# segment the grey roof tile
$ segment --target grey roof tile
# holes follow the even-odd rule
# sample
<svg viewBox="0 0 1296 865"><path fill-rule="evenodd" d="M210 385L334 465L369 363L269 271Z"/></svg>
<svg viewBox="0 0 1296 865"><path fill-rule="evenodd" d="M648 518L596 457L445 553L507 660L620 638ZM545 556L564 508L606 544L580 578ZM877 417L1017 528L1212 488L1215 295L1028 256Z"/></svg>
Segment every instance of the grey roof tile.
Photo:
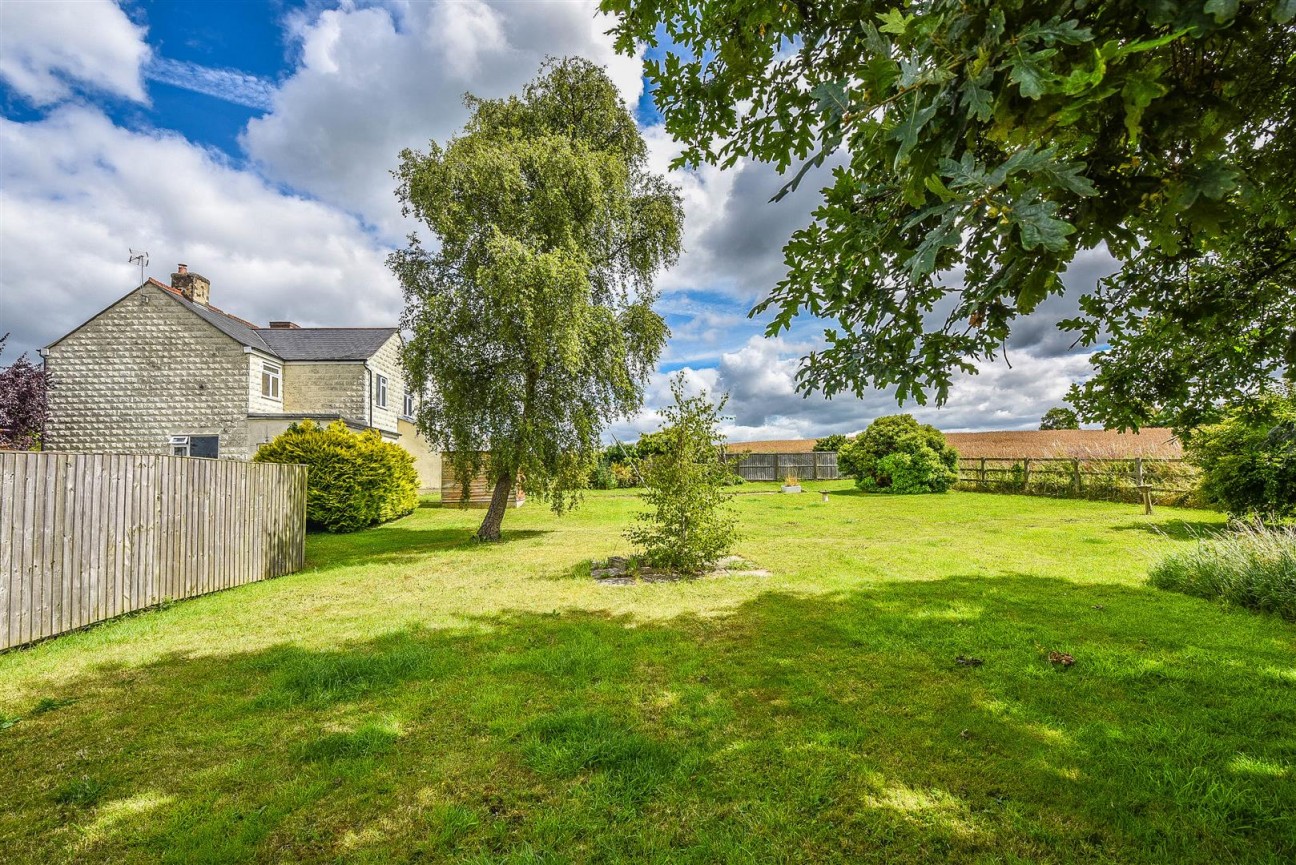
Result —
<svg viewBox="0 0 1296 865"><path fill-rule="evenodd" d="M214 307L195 303L185 298L177 291L161 283L156 283L173 299L227 335L244 345L277 357L285 361L363 361L373 356L398 329L394 327L364 328L262 328Z"/></svg>
<svg viewBox="0 0 1296 865"><path fill-rule="evenodd" d="M372 357L398 329L394 327L379 328L305 328L259 329L255 332L274 353L286 361L361 361Z"/></svg>

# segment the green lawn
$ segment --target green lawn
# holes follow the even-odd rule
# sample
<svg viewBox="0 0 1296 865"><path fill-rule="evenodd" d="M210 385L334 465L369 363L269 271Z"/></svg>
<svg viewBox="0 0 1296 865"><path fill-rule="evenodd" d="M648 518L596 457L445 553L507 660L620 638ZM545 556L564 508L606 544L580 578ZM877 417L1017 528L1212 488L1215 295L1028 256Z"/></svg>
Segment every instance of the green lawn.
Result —
<svg viewBox="0 0 1296 865"><path fill-rule="evenodd" d="M506 518L507 542L486 548L465 542L481 513L427 508L400 522L351 536L310 538L306 572L145 613L0 657L0 857L7 862L451 861L476 862L1291 862L1296 855L1296 625L1145 586L1148 563L1220 524L1213 514L1165 509L1145 518L1135 506L968 493L905 498L860 495L839 484L811 485L835 489L833 496L742 495L736 502L746 534L737 551L774 575L620 587L596 585L580 572L583 561L628 550L618 534L637 507L635 499L594 494L578 512L558 520L534 502ZM1073 668L1052 666L1051 650L1073 654ZM982 658L981 667L957 665L958 655Z"/></svg>

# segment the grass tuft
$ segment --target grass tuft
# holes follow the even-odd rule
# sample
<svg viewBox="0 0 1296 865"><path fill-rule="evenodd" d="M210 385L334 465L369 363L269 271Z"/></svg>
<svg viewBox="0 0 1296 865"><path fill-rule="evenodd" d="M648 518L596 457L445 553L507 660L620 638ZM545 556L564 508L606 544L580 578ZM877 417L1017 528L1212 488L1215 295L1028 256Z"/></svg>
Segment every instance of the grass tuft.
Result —
<svg viewBox="0 0 1296 865"><path fill-rule="evenodd" d="M107 790L108 785L104 782L87 776L82 776L66 783L57 790L54 797L56 803L69 806L87 808L96 805L103 797Z"/></svg>
<svg viewBox="0 0 1296 865"><path fill-rule="evenodd" d="M392 727L370 722L353 731L330 734L307 743L299 749L299 757L305 762L331 762L339 760L367 758L391 753L400 734Z"/></svg>
<svg viewBox="0 0 1296 865"><path fill-rule="evenodd" d="M602 711L574 710L545 715L530 724L522 735L522 748L527 764L542 777L570 779L586 773L603 773L614 786L637 797L650 793L673 774L678 761L670 746L634 731L627 724Z"/></svg>
<svg viewBox="0 0 1296 865"><path fill-rule="evenodd" d="M1150 571L1150 584L1156 587L1210 599L1218 599L1243 607L1276 614L1287 620L1296 621L1296 527L1267 527L1255 524L1243 524L1235 531L1210 539L1200 540L1195 548L1169 555Z"/></svg>

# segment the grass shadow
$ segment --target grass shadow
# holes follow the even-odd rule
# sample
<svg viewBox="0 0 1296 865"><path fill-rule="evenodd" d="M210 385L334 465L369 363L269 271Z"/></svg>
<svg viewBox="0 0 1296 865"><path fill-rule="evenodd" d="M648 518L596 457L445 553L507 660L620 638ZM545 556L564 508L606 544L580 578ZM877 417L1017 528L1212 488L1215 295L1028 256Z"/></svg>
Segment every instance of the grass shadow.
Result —
<svg viewBox="0 0 1296 865"><path fill-rule="evenodd" d="M346 535L313 534L308 537L307 552L307 566L323 570L334 570L362 563L389 564L422 559L429 553L469 549L484 545L473 537L475 529L464 527L426 529L405 527L397 523L372 528ZM519 544L535 540L549 534L549 530L519 529L510 530L506 528L500 540L488 546Z"/></svg>
<svg viewBox="0 0 1296 865"><path fill-rule="evenodd" d="M447 859L706 862L735 860L918 863L932 861L1282 861L1296 849L1296 834L1285 818L1296 809L1296 691L1290 654L1296 629L1143 588L1004 574L881 584L824 598L765 592L727 616L651 622L589 611L492 615L455 630L406 629L325 650L286 644L251 653L169 656L149 665L96 673L59 685L58 710L29 715L0 734L0 788L11 791L0 824L10 861ZM1075 656L1073 668L1050 663L1052 649Z"/></svg>
<svg viewBox="0 0 1296 865"><path fill-rule="evenodd" d="M1177 540L1207 539L1228 532L1227 526L1218 522L1172 519L1140 521L1112 526L1112 530L1121 532L1140 531Z"/></svg>

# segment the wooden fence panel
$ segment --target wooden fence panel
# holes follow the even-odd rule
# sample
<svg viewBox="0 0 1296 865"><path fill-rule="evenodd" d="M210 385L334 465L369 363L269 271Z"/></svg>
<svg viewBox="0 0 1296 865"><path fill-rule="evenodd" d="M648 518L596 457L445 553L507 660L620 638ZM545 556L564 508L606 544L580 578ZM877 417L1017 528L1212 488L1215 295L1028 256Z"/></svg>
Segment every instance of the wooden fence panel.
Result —
<svg viewBox="0 0 1296 865"><path fill-rule="evenodd" d="M736 454L731 456L736 461L735 470L746 481L781 481L791 474L802 480L833 480L841 477L837 465L837 454L833 452L812 452L808 453L780 453Z"/></svg>
<svg viewBox="0 0 1296 865"><path fill-rule="evenodd" d="M170 600L191 597L297 571L304 565L306 469L301 466L259 464L169 456L0 452L0 651Z"/></svg>

